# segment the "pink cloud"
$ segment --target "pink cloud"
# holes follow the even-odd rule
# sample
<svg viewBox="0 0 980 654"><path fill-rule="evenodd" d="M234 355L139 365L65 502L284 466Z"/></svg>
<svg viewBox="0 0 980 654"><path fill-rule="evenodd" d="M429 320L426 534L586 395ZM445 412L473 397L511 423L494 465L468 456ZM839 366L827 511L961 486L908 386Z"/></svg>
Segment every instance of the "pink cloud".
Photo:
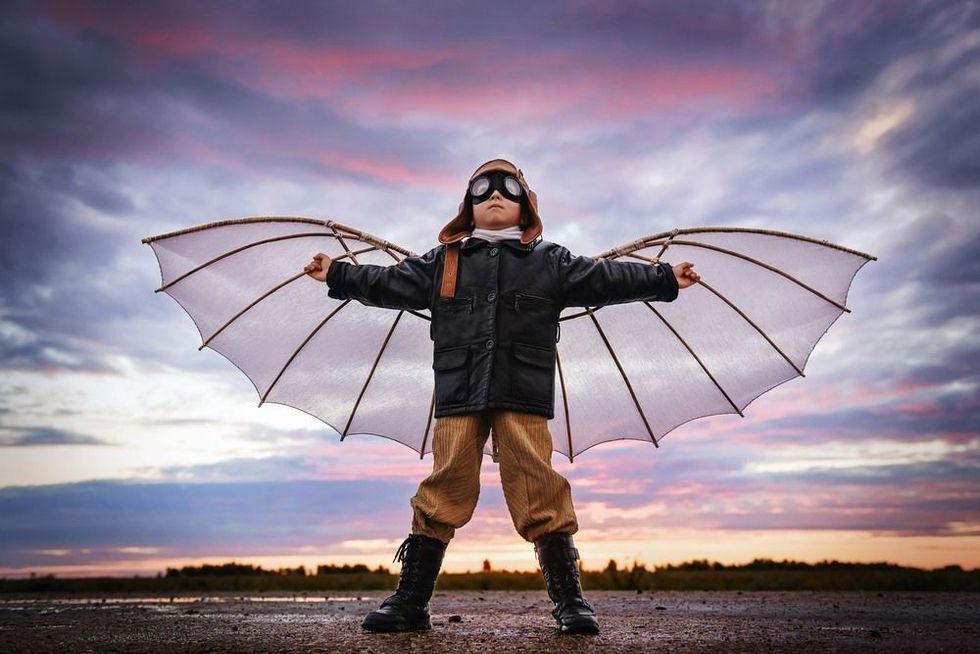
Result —
<svg viewBox="0 0 980 654"><path fill-rule="evenodd" d="M568 61L536 75L527 74L506 80L493 70L483 70L478 62L457 64L466 72L448 82L437 75L417 75L402 83L377 87L367 86L339 100L347 111L382 118L424 117L462 120L485 119L493 121L505 115L531 121L543 121L556 116L571 120L612 120L675 112L687 108L719 102L728 109L745 109L771 101L776 88L773 79L762 71L740 66L698 68L646 61L627 65L617 61L594 61L586 67L569 54ZM535 57L512 63L516 70L541 69Z"/></svg>
<svg viewBox="0 0 980 654"><path fill-rule="evenodd" d="M66 25L101 31L112 36L131 48L132 55L149 54L199 58L203 63L218 57L233 59L243 79L251 79L254 74L267 75L267 82L285 89L289 83L296 91L308 85L338 82L379 71L408 70L429 67L444 61L475 55L462 47L413 45L408 47L380 46L371 47L353 46L340 47L323 43L307 43L258 37L252 34L240 34L203 23L188 21L177 15L155 15L152 20L77 2L51 0L45 4L49 15ZM243 57L254 69L241 70Z"/></svg>
<svg viewBox="0 0 980 654"><path fill-rule="evenodd" d="M678 111L700 104L739 110L772 105L777 79L763 68L737 63L678 63L671 56L618 51L585 57L576 44L503 51L494 43L415 43L402 47L390 45L358 46L301 42L216 31L215 27L171 19L151 23L73 3L51 3L49 12L65 23L109 33L131 48L134 56L190 57L217 73L277 97L329 100L353 115L380 118L420 116L447 119L496 119L503 113L532 121L578 113L585 120L607 120Z"/></svg>
<svg viewBox="0 0 980 654"><path fill-rule="evenodd" d="M352 173L362 174L377 180L408 185L422 185L449 190L459 189L460 183L456 177L431 171L420 170L418 166L380 160L321 149L315 149L307 154L310 158Z"/></svg>

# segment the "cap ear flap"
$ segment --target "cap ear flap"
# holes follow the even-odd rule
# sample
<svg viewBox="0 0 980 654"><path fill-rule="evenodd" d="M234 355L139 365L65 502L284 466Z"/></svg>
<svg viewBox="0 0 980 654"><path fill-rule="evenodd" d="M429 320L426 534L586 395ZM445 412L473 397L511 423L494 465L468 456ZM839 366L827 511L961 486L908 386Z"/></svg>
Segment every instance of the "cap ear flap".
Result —
<svg viewBox="0 0 980 654"><path fill-rule="evenodd" d="M474 224L472 200L471 194L467 191L466 196L460 206L460 213L464 219L464 228L474 228Z"/></svg>

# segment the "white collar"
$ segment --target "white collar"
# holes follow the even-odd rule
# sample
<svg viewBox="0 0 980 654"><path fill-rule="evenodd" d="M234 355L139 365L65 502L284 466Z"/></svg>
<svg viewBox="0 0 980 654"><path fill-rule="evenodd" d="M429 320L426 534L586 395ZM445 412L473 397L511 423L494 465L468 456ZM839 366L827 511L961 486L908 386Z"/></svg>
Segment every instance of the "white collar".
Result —
<svg viewBox="0 0 980 654"><path fill-rule="evenodd" d="M523 229L516 225L496 230L475 228L472 233L471 238L478 238L492 242L498 242L502 240L520 239L523 234Z"/></svg>

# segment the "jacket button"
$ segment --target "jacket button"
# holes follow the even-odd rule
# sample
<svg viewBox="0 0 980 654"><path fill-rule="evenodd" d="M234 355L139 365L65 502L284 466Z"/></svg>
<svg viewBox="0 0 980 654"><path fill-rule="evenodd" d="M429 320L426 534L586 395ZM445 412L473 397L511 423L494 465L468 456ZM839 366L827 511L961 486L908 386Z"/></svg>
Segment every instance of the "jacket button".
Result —
<svg viewBox="0 0 980 654"><path fill-rule="evenodd" d="M488 339L490 340L487 340L485 345L487 350L492 350L494 346L494 340L492 339Z"/></svg>
<svg viewBox="0 0 980 654"><path fill-rule="evenodd" d="M498 253L498 248L496 247L491 247L489 250L489 255L492 256L496 256Z"/></svg>
<svg viewBox="0 0 980 654"><path fill-rule="evenodd" d="M491 303L495 301L497 296L495 292L489 292L487 296L487 301Z"/></svg>

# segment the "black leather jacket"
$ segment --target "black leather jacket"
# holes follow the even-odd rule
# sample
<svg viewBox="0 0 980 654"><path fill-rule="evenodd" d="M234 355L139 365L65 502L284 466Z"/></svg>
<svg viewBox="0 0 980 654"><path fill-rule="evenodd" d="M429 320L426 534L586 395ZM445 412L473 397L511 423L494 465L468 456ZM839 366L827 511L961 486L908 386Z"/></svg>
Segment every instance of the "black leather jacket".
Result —
<svg viewBox="0 0 980 654"><path fill-rule="evenodd" d="M564 246L540 240L524 246L518 239L493 244L478 238L468 238L461 247L455 298L439 298L445 246L441 245L420 256L411 256L392 266L356 265L336 260L331 263L326 280L331 298L356 300L366 305L397 309L430 309L432 317L430 334L434 342L435 418L497 407L554 417L555 357L560 311L568 306L591 307L641 300L673 301L678 295L678 283L669 264L623 262L572 255Z"/></svg>

